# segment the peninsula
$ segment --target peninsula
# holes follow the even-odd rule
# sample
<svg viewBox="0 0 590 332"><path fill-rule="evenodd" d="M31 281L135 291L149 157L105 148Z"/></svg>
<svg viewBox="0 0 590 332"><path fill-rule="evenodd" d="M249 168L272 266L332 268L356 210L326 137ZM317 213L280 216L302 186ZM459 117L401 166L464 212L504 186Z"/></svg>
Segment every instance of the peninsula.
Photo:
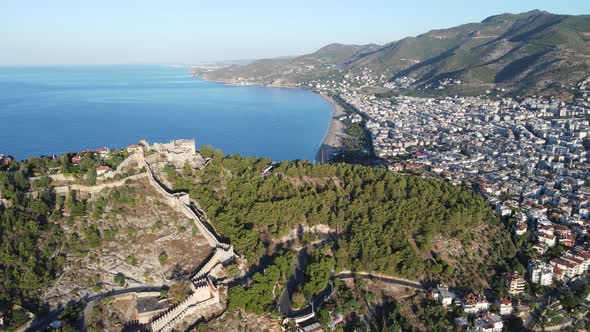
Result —
<svg viewBox="0 0 590 332"><path fill-rule="evenodd" d="M385 170L341 164L313 164L301 161L274 163L268 159L227 156L206 146L196 151L194 140L176 140L165 144L141 142L123 149L104 148L63 155L58 158L32 158L23 162L9 161L0 172L2 199L0 215L4 223L14 216L42 221L34 232L26 224L15 224L15 233L24 233L26 237L15 238L8 233L0 234L9 251L31 241L41 244L0 263L13 275L29 275L26 279L12 280L8 301L23 304L5 311L9 326L23 323L15 318L24 311L35 314L23 322L33 328L68 326L88 329L117 330L132 327L161 331L177 330L200 319L207 321L228 311L231 315L203 324L218 330L252 324L260 319L258 315L280 305L280 312L290 321L299 322L305 317L316 325L319 318L308 314L304 304L310 301L317 307L325 301L349 302L354 299L326 292L335 286L344 295L351 286L347 281L357 277L373 287L372 279L377 274L389 282L393 292L409 285L419 293L424 289L420 281L435 270L437 278L451 284L459 283L476 288L487 284L487 275L481 269L461 268L475 265L492 267L510 256L513 248L510 242L503 243L495 255L480 256L476 253L509 238L503 226L494 220L491 210L478 194L442 182L399 176ZM282 324L280 320L270 317L259 322L261 328L275 330ZM39 258L33 265L19 264L33 251ZM444 243L453 243L460 251L448 257ZM345 306L340 313L355 318L355 306ZM41 280L30 274L36 269L47 271ZM446 216L443 223L427 215ZM366 237L368 229L381 236ZM354 217L367 213L368 219ZM461 210L465 217L454 218ZM460 234L451 229L464 229Z"/></svg>

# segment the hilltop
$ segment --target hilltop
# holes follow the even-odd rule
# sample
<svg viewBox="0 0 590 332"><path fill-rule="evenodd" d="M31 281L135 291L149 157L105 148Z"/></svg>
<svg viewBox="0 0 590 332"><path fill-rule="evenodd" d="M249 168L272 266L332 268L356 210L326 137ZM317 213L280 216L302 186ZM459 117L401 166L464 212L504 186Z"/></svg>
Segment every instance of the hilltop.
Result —
<svg viewBox="0 0 590 332"><path fill-rule="evenodd" d="M249 265L256 266L265 255L272 255L279 249L299 241L305 245L323 238L325 246L331 248L338 270L374 271L416 280L434 276L451 284L468 285L477 288L487 286L489 273L503 263L503 259L513 254L509 235L501 224L496 220L490 207L481 197L470 190L437 180L422 179L418 177L397 175L381 169L345 164L329 164L313 165L308 162L284 162L277 164L268 172L269 160L236 156L213 158L203 171L190 177L171 173L168 177L176 189L186 190L196 197L220 233L231 241L237 251L247 259Z"/></svg>
<svg viewBox="0 0 590 332"><path fill-rule="evenodd" d="M526 13L497 15L489 17L478 23L470 23L446 29L432 30L415 37L409 37L383 45L352 45L330 44L313 53L288 59L259 60L243 66L232 66L209 72L195 72L208 79L234 84L263 84L277 86L307 86L313 81L312 87L328 80L341 80L347 76L369 72L377 86L407 78L410 82L408 91L435 91L441 81L450 80L462 83L451 92L458 93L478 93L491 88L503 89L514 94L525 94L565 92L561 88L583 80L590 70L590 15L575 16L561 15L535 10Z"/></svg>
<svg viewBox="0 0 590 332"><path fill-rule="evenodd" d="M0 187L3 199L0 205L0 236L11 243L2 250L1 302L22 304L40 314L39 325L47 315L47 309L56 310L62 320L76 327L82 315L89 329L120 330L134 319L155 330L218 315L227 308L258 314L272 312L279 302L289 314L291 304L285 304L293 290L287 287L296 266L306 269L309 280L301 280L301 290L309 301L327 287L330 279L346 278L347 271L339 278L331 273L354 270L383 273L391 278L409 278L418 289L420 280L436 278L449 283L481 289L489 284L490 278L514 251L504 226L497 221L482 197L469 190L439 181L396 175L381 169L343 164L315 165L300 161L271 164L271 160L224 155L208 146L195 151L194 141L182 140L164 144L130 146L127 150L92 152L65 155L61 158L35 158L19 163L13 161L0 172ZM97 163L111 163L110 171L96 175L93 170L106 168ZM30 261L30 253L37 253L38 260ZM61 314L61 305L69 308Z"/></svg>
<svg viewBox="0 0 590 332"><path fill-rule="evenodd" d="M83 330L120 331L136 323L155 331L165 330L183 322L190 323L200 318L217 314L225 308L221 296L225 290L219 280L225 278L224 268L233 263L233 249L231 245L219 241L202 214L186 193L172 192L163 182L164 172L173 171L177 166L185 174L204 168L205 161L195 150L193 140L178 140L170 143L149 145L145 142L119 150L101 149L66 154L56 158L48 157L34 158L21 162L9 161L0 168L0 239L3 244L0 262L0 313L7 315L3 326L10 330L25 323L20 306L38 314L27 319L33 330L45 327L57 318L64 324L76 327L84 326Z"/></svg>

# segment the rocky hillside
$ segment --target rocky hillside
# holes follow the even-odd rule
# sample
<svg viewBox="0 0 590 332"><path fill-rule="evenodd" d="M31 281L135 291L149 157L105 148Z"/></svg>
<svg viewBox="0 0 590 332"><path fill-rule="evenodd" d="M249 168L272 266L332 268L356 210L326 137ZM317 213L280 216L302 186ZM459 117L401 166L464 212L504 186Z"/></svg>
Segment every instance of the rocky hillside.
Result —
<svg viewBox="0 0 590 332"><path fill-rule="evenodd" d="M536 10L519 14L504 14L489 17L479 23L471 23L447 29L433 30L416 37L409 37L382 46L374 45L329 45L311 54L290 59L270 60L260 60L244 66L234 66L211 72L196 72L206 78L230 83L284 85L293 86L313 80L339 80L346 75L370 71L381 84L404 76L415 79L409 90L435 90L443 79L451 79L462 82L453 92L479 92L491 88L503 88L515 93L536 93L555 92L586 77L590 71L590 15L576 16L558 15Z"/></svg>
<svg viewBox="0 0 590 332"><path fill-rule="evenodd" d="M191 273L211 251L204 237L195 228L193 222L164 203L161 197L144 177L136 180L126 182L125 186L107 189L91 196L80 192L70 195L62 208L64 217L55 214L55 222L61 225L66 239L62 247L61 253L64 258L63 271L58 277L57 282L45 292L44 297L49 302L65 302L76 299L85 294L93 294L120 287L161 286L169 281Z"/></svg>

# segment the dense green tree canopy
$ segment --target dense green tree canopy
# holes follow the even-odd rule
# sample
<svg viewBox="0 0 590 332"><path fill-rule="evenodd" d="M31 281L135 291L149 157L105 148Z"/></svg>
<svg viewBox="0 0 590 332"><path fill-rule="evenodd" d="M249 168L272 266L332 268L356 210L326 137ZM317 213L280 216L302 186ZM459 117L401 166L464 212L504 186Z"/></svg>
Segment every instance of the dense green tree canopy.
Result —
<svg viewBox="0 0 590 332"><path fill-rule="evenodd" d="M468 248L479 237L495 234L481 243L489 246L498 245L495 252L485 257L476 257L475 262L480 263L469 267L482 276L512 250L511 244L501 242L510 238L493 216L492 210L482 197L470 190L438 180L399 175L381 169L345 164L329 164L313 165L307 161L284 162L277 164L270 176L263 176L262 172L271 162L267 159L245 158L238 155L222 158L218 156L202 171L191 177L175 176L176 189L187 189L206 211L218 232L232 241L237 252L246 256L251 264L256 264L266 251L264 239L272 238L276 239L302 224L307 225L328 225L339 237L334 251L338 268L377 271L414 278L434 273L445 278L460 272L441 258L432 255L436 239L454 240ZM482 251L476 256L484 256Z"/></svg>
<svg viewBox="0 0 590 332"><path fill-rule="evenodd" d="M0 189L3 197L8 198L10 202L8 207L0 205L0 302L15 303L34 307L38 302L38 298L42 291L53 278L58 268L59 257L56 253L62 242L62 234L59 227L49 222L49 216L53 212L54 200L54 195L47 189L40 190L36 198L24 194L28 187L28 182L21 172L0 172Z"/></svg>

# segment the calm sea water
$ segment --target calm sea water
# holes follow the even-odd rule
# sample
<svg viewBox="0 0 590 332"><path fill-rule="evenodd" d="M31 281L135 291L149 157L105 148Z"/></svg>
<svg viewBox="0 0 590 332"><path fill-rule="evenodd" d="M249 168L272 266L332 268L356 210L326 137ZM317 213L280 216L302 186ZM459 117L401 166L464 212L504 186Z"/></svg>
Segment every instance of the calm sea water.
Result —
<svg viewBox="0 0 590 332"><path fill-rule="evenodd" d="M331 105L318 95L306 91L260 87L231 87L191 77L188 69L153 65L147 66L132 66L0 67L0 153L9 154L21 159L33 156L56 154L105 146L114 148L123 147L143 139L153 142L162 142L177 138L196 138L197 145L210 144L226 153L270 157L276 160L307 159L312 160L328 127L331 114Z"/></svg>

